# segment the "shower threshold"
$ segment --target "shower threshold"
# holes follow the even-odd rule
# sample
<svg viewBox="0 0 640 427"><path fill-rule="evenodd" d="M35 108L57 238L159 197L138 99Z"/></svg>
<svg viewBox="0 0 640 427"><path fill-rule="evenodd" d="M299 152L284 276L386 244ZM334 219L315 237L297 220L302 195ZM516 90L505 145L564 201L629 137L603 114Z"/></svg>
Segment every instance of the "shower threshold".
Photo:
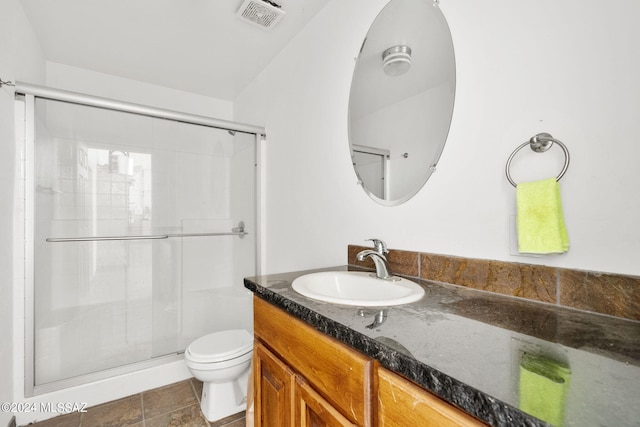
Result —
<svg viewBox="0 0 640 427"><path fill-rule="evenodd" d="M147 360L128 364L116 367L77 376L48 383L33 386L33 393L27 393L27 397L31 397L75 387L89 384L129 374L175 362L183 360L182 352L161 356Z"/></svg>

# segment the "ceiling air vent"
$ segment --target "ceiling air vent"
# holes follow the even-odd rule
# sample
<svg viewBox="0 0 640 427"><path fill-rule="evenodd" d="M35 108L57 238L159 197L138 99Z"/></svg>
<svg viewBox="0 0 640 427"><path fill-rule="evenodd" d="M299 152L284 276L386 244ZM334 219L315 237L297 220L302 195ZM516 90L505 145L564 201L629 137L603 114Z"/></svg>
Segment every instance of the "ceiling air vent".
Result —
<svg viewBox="0 0 640 427"><path fill-rule="evenodd" d="M237 16L238 16L247 21L264 29L270 30L278 23L285 13L281 8L281 6L271 1L259 0L245 0L237 12Z"/></svg>

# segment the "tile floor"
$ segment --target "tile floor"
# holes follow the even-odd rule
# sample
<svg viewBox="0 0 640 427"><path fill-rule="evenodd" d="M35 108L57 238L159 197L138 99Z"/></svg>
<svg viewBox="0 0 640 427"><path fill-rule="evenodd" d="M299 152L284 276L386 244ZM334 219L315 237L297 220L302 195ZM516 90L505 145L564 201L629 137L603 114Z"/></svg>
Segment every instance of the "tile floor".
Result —
<svg viewBox="0 0 640 427"><path fill-rule="evenodd" d="M244 413L237 414L211 424L202 416L199 405L202 388L202 383L194 378L127 397L114 401L88 408L85 413L73 413L56 417L28 425L32 427L119 427L123 426L140 427L245 427L245 417Z"/></svg>

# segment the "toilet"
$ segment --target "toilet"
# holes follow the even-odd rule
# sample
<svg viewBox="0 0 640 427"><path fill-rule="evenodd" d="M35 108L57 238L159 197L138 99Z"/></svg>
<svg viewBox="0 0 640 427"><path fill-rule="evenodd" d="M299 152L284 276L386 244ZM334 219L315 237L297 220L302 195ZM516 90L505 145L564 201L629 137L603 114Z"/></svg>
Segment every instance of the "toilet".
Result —
<svg viewBox="0 0 640 427"><path fill-rule="evenodd" d="M184 356L186 365L195 378L203 382L203 388L200 405L203 414L207 420L212 422L246 410L247 388L253 350L253 334L243 329L235 329L217 332L200 337L191 343L185 351Z"/></svg>

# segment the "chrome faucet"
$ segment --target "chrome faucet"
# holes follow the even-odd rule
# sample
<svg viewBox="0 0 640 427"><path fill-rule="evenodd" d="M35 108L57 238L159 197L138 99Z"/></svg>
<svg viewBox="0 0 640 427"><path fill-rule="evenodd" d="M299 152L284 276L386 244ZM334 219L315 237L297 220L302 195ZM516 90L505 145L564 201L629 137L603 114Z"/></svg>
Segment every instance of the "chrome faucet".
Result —
<svg viewBox="0 0 640 427"><path fill-rule="evenodd" d="M393 280L394 276L389 273L386 255L389 252L384 241L377 239L367 239L373 242L374 246L374 250L367 249L360 252L356 255L357 261L364 261L368 256L372 259L376 268L376 277L385 280Z"/></svg>
<svg viewBox="0 0 640 427"><path fill-rule="evenodd" d="M372 238L374 239L367 239L367 241L371 241L373 244L376 251L377 252L381 255L385 255L389 253L385 242L379 239Z"/></svg>

